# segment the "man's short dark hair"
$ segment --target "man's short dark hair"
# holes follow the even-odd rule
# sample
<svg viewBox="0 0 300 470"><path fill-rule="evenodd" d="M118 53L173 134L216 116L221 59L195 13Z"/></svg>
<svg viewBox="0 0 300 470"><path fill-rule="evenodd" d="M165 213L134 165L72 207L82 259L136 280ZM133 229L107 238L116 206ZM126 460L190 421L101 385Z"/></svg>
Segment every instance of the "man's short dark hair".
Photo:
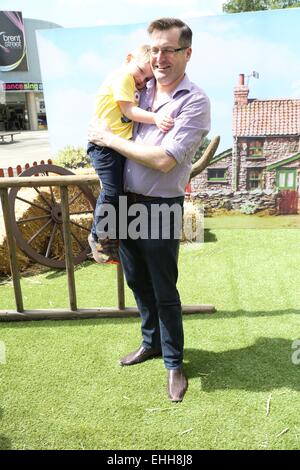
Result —
<svg viewBox="0 0 300 470"><path fill-rule="evenodd" d="M151 22L147 30L150 35L156 30L162 31L171 29L176 28L180 29L179 45L182 47L190 47L192 43L192 31L189 26L179 19L173 18L161 18Z"/></svg>

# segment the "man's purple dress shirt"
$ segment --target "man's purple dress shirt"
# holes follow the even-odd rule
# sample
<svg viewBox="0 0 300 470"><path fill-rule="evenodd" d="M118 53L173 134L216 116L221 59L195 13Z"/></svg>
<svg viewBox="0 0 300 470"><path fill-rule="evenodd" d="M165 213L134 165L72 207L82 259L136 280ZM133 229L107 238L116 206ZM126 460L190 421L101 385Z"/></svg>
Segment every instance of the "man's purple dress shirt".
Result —
<svg viewBox="0 0 300 470"><path fill-rule="evenodd" d="M210 129L210 106L209 99L202 90L188 79L186 74L181 82L171 95L164 100L156 109L152 109L155 91L155 79L149 81L146 89L142 92L139 106L145 110L169 114L175 121L174 127L166 133L159 130L156 125L140 124L135 124L134 141L140 144L161 146L167 154L176 159L177 165L167 173L152 169L127 159L125 164L124 175L124 192L132 192L149 196L154 196L170 198L184 195L186 186L188 182L192 164L192 160L202 140L208 133Z"/></svg>

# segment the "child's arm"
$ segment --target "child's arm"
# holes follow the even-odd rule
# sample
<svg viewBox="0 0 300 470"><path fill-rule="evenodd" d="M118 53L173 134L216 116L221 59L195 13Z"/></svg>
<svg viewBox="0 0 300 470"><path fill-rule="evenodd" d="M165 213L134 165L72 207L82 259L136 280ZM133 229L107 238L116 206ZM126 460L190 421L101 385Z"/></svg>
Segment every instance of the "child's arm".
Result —
<svg viewBox="0 0 300 470"><path fill-rule="evenodd" d="M130 119L135 122L139 122L149 124L155 124L158 128L164 132L168 132L172 128L174 124L174 120L170 117L166 115L162 115L161 113L148 112L140 108L133 103L128 101L117 101L123 114Z"/></svg>

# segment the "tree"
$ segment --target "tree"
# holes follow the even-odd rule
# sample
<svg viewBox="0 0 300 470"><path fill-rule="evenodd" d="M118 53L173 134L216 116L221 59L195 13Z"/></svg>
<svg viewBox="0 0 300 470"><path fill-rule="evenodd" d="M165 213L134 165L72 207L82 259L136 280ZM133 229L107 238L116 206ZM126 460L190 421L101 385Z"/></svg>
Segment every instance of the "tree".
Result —
<svg viewBox="0 0 300 470"><path fill-rule="evenodd" d="M223 4L223 11L227 13L233 13L262 10L277 9L289 8L300 7L300 1L294 0L229 0L228 2Z"/></svg>

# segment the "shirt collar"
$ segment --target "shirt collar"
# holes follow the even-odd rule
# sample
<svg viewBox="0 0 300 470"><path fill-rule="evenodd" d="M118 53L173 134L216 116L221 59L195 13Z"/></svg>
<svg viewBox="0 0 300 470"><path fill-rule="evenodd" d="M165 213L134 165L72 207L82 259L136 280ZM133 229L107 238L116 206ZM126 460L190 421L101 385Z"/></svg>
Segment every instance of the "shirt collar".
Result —
<svg viewBox="0 0 300 470"><path fill-rule="evenodd" d="M174 98L176 94L180 91L185 91L185 90L190 92L192 87L192 85L187 75L185 74L182 80L178 85L176 88L172 93L172 98Z"/></svg>
<svg viewBox="0 0 300 470"><path fill-rule="evenodd" d="M191 91L192 85L187 75L188 74L185 74L182 80L178 85L174 91L172 92L171 97L174 98L176 94L180 91L185 91L183 90ZM146 85L149 94L150 94L154 93L155 85L156 87L156 82L155 78L153 78L147 82Z"/></svg>

